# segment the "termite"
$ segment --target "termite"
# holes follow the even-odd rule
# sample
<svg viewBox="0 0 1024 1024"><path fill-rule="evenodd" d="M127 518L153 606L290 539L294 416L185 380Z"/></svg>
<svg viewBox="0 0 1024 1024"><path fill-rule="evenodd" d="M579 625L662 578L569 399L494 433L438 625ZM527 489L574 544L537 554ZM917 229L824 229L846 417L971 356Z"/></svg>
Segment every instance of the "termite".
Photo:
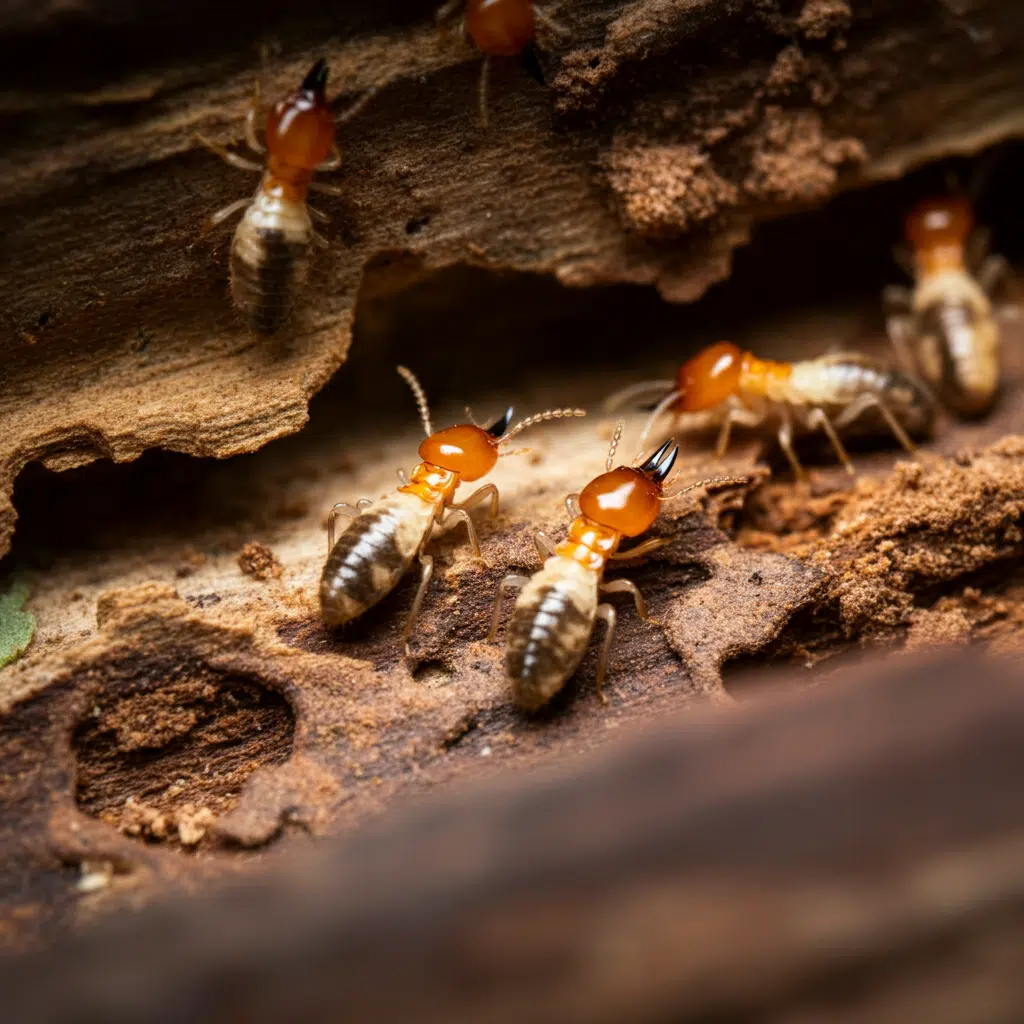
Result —
<svg viewBox="0 0 1024 1024"><path fill-rule="evenodd" d="M233 303L258 333L274 333L290 318L299 291L307 280L313 246L328 248L328 241L313 228L313 218L324 223L330 218L306 203L310 190L337 197L343 194L340 188L312 181L315 173L336 170L342 163L336 144L336 125L353 117L378 90L370 88L346 113L336 118L325 96L329 70L325 59L316 61L298 88L280 100L269 110L264 129L265 147L257 137L256 124L259 107L259 90L250 106L245 123L245 138L250 150L266 157L265 166L230 151L197 133L196 139L233 167L263 174L255 195L235 201L211 215L204 224L204 234L244 208L244 214L234 234L230 252L230 280Z"/></svg>
<svg viewBox="0 0 1024 1024"><path fill-rule="evenodd" d="M498 515L499 493L494 483L483 485L457 505L453 498L460 483L478 481L493 469L499 458L529 450L501 451L507 443L527 428L544 421L586 415L581 409L552 409L524 419L510 429L512 408L489 427L461 423L435 432L432 427L426 395L418 379L404 366L397 370L412 389L427 437L419 446L420 461L409 478L399 470L401 485L396 493L375 503L363 498L354 506L344 502L334 505L328 519L328 557L322 572L319 595L322 620L329 627L339 627L363 614L390 593L418 557L421 570L419 586L403 630L406 647L433 573L433 557L424 551L437 526L443 532L464 523L474 557L484 560L475 527L467 510L489 500L492 519ZM340 515L352 520L335 540L335 522Z"/></svg>
<svg viewBox="0 0 1024 1024"><path fill-rule="evenodd" d="M481 122L486 129L488 122L488 96L491 59L495 57L520 57L524 67L539 84L545 85L544 73L537 55L536 41L537 27L541 26L553 35L561 36L564 30L545 13L541 5L529 0L450 0L437 11L436 18L439 24L451 19L463 8L462 31L470 37L484 56L479 88L479 99Z"/></svg>
<svg viewBox="0 0 1024 1024"><path fill-rule="evenodd" d="M681 365L676 381L654 381L628 387L605 402L609 411L639 397L661 397L642 432L641 443L646 439L658 418L668 410L677 415L679 429L702 429L718 425L717 458L725 456L733 425L774 430L780 446L798 478L807 476L792 445L795 432L824 431L848 474L856 472L840 437L868 413L880 419L909 453L916 452L911 437L929 433L935 411L930 398L915 378L856 353L835 353L793 363L763 360L728 341L711 345Z"/></svg>
<svg viewBox="0 0 1024 1024"><path fill-rule="evenodd" d="M1009 270L1005 258L989 252L990 232L976 228L970 202L965 196L951 195L921 202L905 219L905 239L910 251L900 246L895 251L897 260L914 280L914 287L888 286L883 293L888 333L902 364L920 374L942 403L962 417L980 416L991 407L999 386L999 332L990 297Z"/></svg>
<svg viewBox="0 0 1024 1024"><path fill-rule="evenodd" d="M496 636L506 592L511 588L521 588L508 625L505 666L516 704L525 710L536 710L550 701L576 671L590 642L598 618L604 621L606 629L598 663L596 686L601 699L616 623L615 606L601 600L602 595L629 593L641 619L648 620L645 601L638 587L627 578L605 582L603 576L609 561L635 559L669 542L663 538L652 538L624 551L619 548L624 538L636 538L654 525L664 501L700 487L744 483L747 477L721 477L698 481L669 493L665 483L677 458L678 446L669 440L647 457L639 456L631 465L611 468L622 430L621 422L614 434L603 473L589 482L580 493L567 496L566 507L572 519L566 540L556 546L543 531L536 531L533 538L544 566L531 577L509 574L498 585L488 642Z"/></svg>

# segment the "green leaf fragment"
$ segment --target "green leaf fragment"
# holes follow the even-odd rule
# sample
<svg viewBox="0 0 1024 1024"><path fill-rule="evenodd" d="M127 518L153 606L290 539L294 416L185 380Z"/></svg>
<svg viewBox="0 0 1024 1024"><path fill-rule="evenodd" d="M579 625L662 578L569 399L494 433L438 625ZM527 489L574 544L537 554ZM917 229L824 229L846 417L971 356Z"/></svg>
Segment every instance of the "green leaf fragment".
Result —
<svg viewBox="0 0 1024 1024"><path fill-rule="evenodd" d="M0 594L0 668L14 661L24 653L32 639L36 624L34 616L23 608L29 595L29 586L23 581L16 581Z"/></svg>

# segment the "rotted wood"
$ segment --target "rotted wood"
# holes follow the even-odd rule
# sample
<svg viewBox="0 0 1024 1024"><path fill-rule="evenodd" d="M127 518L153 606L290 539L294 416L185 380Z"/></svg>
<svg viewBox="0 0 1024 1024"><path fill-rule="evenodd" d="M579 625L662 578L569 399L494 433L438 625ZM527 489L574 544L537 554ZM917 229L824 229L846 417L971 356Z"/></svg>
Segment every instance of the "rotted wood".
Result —
<svg viewBox="0 0 1024 1024"><path fill-rule="evenodd" d="M92 1L74 6L17 3L0 14L1 238L0 553L8 547L16 518L10 501L15 479L29 461L64 470L101 457L129 461L151 447L221 457L252 450L306 422L307 404L347 356L356 303L453 264L552 274L564 284L647 283L675 302L689 301L729 273L731 254L758 220L826 200L842 187L892 175L937 156L970 151L1021 131L1024 14L1018 5L981 0L959 3L736 2L648 0L548 4L548 13L566 29L563 41L541 37L549 89L541 89L512 61L494 69L491 130L482 133L475 100L480 57L465 41L437 33L430 1L397 0L368 6L306 1L282 4L173 5ZM200 238L204 217L253 186L195 144L197 130L224 144L236 142L258 76L268 98L290 89L320 54L328 56L341 105L379 84L381 93L342 133L344 197L327 201L331 240L302 314L280 338L254 338L230 313L225 277L230 230Z"/></svg>
<svg viewBox="0 0 1024 1024"><path fill-rule="evenodd" d="M828 1019L855 1022L1018 1020L1024 1013L1024 816L1019 796L1024 779L1024 695L1019 686L1020 664L957 656L866 665L810 695L753 704L740 712L706 711L627 735L611 748L550 772L509 777L435 796L386 823L288 862L258 882L172 902L102 924L41 954L0 963L6 1020L14 1024L112 1022L353 1019L443 1021L763 1021Z"/></svg>

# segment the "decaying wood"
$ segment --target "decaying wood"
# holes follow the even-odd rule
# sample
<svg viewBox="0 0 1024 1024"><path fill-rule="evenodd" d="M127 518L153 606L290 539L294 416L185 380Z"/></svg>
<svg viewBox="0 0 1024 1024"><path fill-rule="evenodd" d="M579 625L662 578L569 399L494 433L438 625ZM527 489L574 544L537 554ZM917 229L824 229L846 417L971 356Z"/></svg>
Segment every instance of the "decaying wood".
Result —
<svg viewBox="0 0 1024 1024"><path fill-rule="evenodd" d="M538 774L504 778L430 799L384 825L287 864L257 884L170 902L63 942L45 955L0 964L6 1019L13 1024L180 1020L315 1021L334 1016L381 1020L470 1021L841 1020L855 1022L1018 1020L1024 1012L1024 816L1018 794L1024 781L1024 702L1018 667L972 656L871 665L814 693L645 728L599 754Z"/></svg>
<svg viewBox="0 0 1024 1024"><path fill-rule="evenodd" d="M436 34L429 3L217 5L134 5L128 21L121 5L95 0L74 6L17 4L0 15L0 126L4 131L0 233L4 237L0 418L0 551L7 549L15 521L10 499L16 477L32 460L62 470L102 457L129 461L150 447L222 457L253 449L304 424L307 402L346 358L356 301L450 264L545 272L572 286L621 281L653 284L671 301L690 301L728 273L731 253L758 220L824 201L842 186L892 175L935 156L971 151L1021 130L1024 27L1020 6L985 0L957 3L742 2L647 0L549 4L551 15L567 28L566 43L543 39L550 90L539 89L513 62L499 66L494 80L492 130L481 132L474 98L479 56L459 39ZM343 133L345 197L322 204L333 219L332 242L303 316L279 339L252 338L229 314L225 280L227 232L200 239L204 216L251 187L251 182L195 145L193 132L235 142L261 64L266 96L280 94L323 52L329 56L342 103L383 82L382 93Z"/></svg>

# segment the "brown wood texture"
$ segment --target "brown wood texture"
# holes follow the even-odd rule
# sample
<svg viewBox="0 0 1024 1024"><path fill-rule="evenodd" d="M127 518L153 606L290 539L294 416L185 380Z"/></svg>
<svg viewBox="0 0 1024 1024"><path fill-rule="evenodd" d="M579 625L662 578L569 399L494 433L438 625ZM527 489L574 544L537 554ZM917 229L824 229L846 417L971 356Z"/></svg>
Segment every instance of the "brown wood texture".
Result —
<svg viewBox="0 0 1024 1024"><path fill-rule="evenodd" d="M934 156L971 151L1021 131L1023 29L1020 5L984 0L950 3L747 0L601 0L547 5L566 35L541 39L550 87L542 90L512 61L494 68L491 131L482 133L475 105L480 55L456 36L438 36L430 2L245 4L87 2L76 4L15 4L0 12L1 237L0 552L8 548L16 517L10 502L15 479L30 461L63 470L103 457L124 461L154 447L221 457L252 450L306 422L307 402L346 358L356 304L453 263L550 274L565 284L647 283L673 301L688 302L729 272L731 253L758 220L822 202L843 186L895 175ZM342 106L373 84L384 88L363 114L342 130L344 198L325 201L332 239L300 317L278 338L254 338L230 313L225 282L229 227L200 239L204 217L253 186L194 142L195 131L235 143L258 75L269 98L286 91L321 53L328 56Z"/></svg>
<svg viewBox="0 0 1024 1024"><path fill-rule="evenodd" d="M348 1019L443 1021L909 1021L1014 1021L1024 1015L1024 807L1024 698L1017 664L966 655L866 665L810 695L755 703L740 711L706 711L630 733L605 751L546 772L504 777L422 801L386 823L286 864L259 882L172 901L65 941L43 955L0 963L5 1021L28 1022L297 1021Z"/></svg>

